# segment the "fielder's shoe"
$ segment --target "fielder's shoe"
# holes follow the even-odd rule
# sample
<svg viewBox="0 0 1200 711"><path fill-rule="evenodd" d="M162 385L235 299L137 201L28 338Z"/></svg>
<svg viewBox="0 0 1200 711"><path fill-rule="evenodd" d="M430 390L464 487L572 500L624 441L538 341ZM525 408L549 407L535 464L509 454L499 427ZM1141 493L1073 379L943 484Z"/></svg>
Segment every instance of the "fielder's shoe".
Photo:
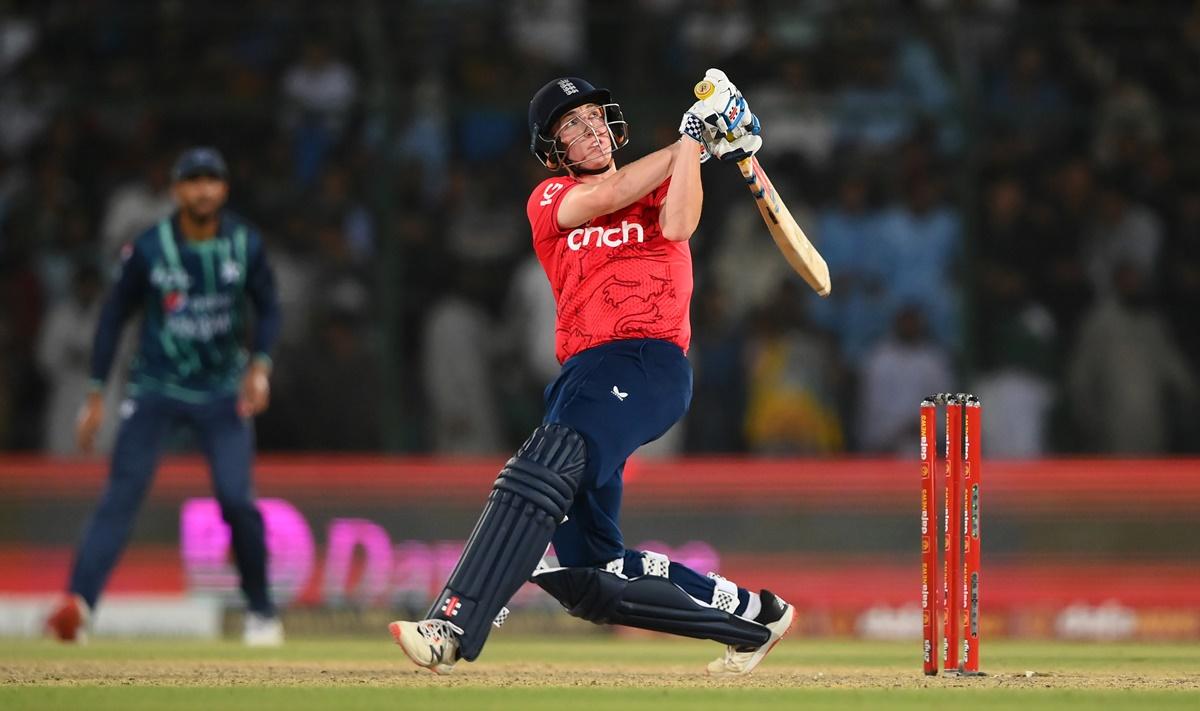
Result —
<svg viewBox="0 0 1200 711"><path fill-rule="evenodd" d="M255 647L280 647L284 641L284 632L282 623L278 616L261 614L249 611L245 614L243 637L243 642L246 646Z"/></svg>
<svg viewBox="0 0 1200 711"><path fill-rule="evenodd" d="M728 645L724 656L707 664L707 673L712 676L736 676L750 673L790 629L795 615L794 607L767 590L761 590L760 597L762 608L755 621L765 625L771 633L766 643L759 647L741 647Z"/></svg>
<svg viewBox="0 0 1200 711"><path fill-rule="evenodd" d="M438 619L430 619L416 622L396 621L390 623L389 628L396 644L400 646L409 659L419 666L427 668L438 674L450 674L458 658L458 638L464 631L450 622Z"/></svg>
<svg viewBox="0 0 1200 711"><path fill-rule="evenodd" d="M72 594L63 598L56 606L46 622L46 629L59 640L68 643L86 643L87 627L90 615L90 609L82 597L76 594Z"/></svg>

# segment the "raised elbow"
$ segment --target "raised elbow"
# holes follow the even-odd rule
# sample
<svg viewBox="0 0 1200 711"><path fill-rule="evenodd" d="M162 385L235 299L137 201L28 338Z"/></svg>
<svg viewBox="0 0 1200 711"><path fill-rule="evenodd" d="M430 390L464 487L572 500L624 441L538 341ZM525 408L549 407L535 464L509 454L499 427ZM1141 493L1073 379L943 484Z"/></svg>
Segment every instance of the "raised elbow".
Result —
<svg viewBox="0 0 1200 711"><path fill-rule="evenodd" d="M662 226L662 234L665 239L672 242L683 242L689 240L694 232L694 228L690 229L679 227L674 227Z"/></svg>
<svg viewBox="0 0 1200 711"><path fill-rule="evenodd" d="M680 213L679 211L673 211L669 214L663 215L659 222L659 227L665 239L674 242L683 242L689 240L699 225L698 214L694 216Z"/></svg>

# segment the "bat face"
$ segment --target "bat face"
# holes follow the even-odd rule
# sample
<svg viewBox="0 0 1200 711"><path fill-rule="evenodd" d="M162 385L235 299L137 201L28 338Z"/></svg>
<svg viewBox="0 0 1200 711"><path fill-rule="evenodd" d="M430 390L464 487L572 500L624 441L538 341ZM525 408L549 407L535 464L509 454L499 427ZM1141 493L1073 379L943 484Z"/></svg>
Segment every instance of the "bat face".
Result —
<svg viewBox="0 0 1200 711"><path fill-rule="evenodd" d="M822 297L826 297L832 292L828 266L791 215L756 158L752 158L737 163L755 200L761 214L777 246L794 270Z"/></svg>

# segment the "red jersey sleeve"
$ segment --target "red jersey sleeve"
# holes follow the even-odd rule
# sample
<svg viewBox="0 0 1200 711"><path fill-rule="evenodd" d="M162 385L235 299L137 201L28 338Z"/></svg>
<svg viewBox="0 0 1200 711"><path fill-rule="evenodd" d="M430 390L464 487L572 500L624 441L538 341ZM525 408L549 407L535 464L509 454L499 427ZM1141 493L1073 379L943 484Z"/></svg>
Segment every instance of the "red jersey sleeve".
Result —
<svg viewBox="0 0 1200 711"><path fill-rule="evenodd" d="M560 236L568 230L560 229L557 218L558 212L563 196L579 183L573 179L565 177L555 177L543 181L532 193L527 204L527 213L535 242L541 239Z"/></svg>

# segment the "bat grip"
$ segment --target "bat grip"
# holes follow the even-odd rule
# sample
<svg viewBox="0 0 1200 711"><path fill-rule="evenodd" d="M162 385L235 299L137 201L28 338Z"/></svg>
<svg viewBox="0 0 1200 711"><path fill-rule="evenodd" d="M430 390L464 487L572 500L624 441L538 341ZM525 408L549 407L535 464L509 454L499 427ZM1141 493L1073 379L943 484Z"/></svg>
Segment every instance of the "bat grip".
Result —
<svg viewBox="0 0 1200 711"><path fill-rule="evenodd" d="M762 189L761 181L755 168L755 162L753 156L737 161L738 167L751 190L756 192Z"/></svg>

